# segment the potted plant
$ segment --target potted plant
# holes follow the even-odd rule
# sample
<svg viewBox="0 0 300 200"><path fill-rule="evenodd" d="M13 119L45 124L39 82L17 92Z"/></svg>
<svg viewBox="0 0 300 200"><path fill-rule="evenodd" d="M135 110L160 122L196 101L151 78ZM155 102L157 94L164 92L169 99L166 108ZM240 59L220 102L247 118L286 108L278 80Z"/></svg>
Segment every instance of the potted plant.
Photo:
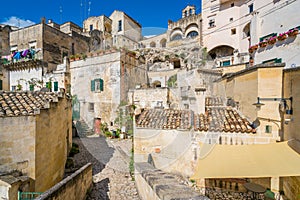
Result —
<svg viewBox="0 0 300 200"><path fill-rule="evenodd" d="M287 38L287 34L285 33L280 33L277 37L278 40L281 41L285 40Z"/></svg>
<svg viewBox="0 0 300 200"><path fill-rule="evenodd" d="M268 43L266 43L268 42L264 40L264 41L259 42L259 46L262 48L266 47Z"/></svg>
<svg viewBox="0 0 300 200"><path fill-rule="evenodd" d="M275 36L271 37L268 39L268 44L271 45L275 44L277 40L277 37Z"/></svg>
<svg viewBox="0 0 300 200"><path fill-rule="evenodd" d="M76 62L78 60L80 60L81 56L80 58L80 54L76 54L75 57Z"/></svg>
<svg viewBox="0 0 300 200"><path fill-rule="evenodd" d="M71 55L70 58L70 60L71 62L75 60L75 55Z"/></svg>
<svg viewBox="0 0 300 200"><path fill-rule="evenodd" d="M248 50L249 50L249 53L253 53L254 51L258 49L258 44L255 45L251 46L250 46Z"/></svg>
<svg viewBox="0 0 300 200"><path fill-rule="evenodd" d="M297 28L292 28L294 29L291 29L285 33L290 37L294 37L297 36L297 35L299 31Z"/></svg>

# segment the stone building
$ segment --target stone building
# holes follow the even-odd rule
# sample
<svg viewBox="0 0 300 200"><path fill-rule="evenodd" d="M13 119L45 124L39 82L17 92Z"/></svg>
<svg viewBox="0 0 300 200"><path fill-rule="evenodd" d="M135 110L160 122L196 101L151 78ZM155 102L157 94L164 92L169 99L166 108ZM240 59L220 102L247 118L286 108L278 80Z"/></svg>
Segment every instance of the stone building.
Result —
<svg viewBox="0 0 300 200"><path fill-rule="evenodd" d="M134 88L138 85L141 85L147 82L147 73L146 68L139 67L140 64L134 53L126 51L107 51L102 55L101 55L83 60L71 62L70 66L71 78L71 92L74 97L73 113L77 113L75 117L73 114L74 120L80 119L85 121L91 129L94 127L94 123L107 123L109 127L115 129L114 125L115 120L118 116L119 106L127 102L128 102L128 90Z"/></svg>
<svg viewBox="0 0 300 200"><path fill-rule="evenodd" d="M201 30L201 14L196 14L196 6L189 5L182 10L182 18L177 21L173 21L169 20L168 23L168 29L166 33L145 39L140 42L140 46L148 48L151 47L163 48L168 47L174 47L192 43L199 44L200 38L202 33Z"/></svg>
<svg viewBox="0 0 300 200"><path fill-rule="evenodd" d="M208 49L209 59L216 61L212 65L217 66L226 66L249 62L252 64L259 64L269 62L285 62L288 66L299 63L298 50L296 47L298 42L296 35L280 41L277 37L282 34L287 36L288 31L295 28L298 29L299 16L297 15L295 9L300 6L298 1L260 1L256 0L246 1L226 0L218 1L204 0L202 3L202 31L203 37L200 43ZM274 57L274 55L280 55L280 57ZM268 41L271 37L272 41Z"/></svg>
<svg viewBox="0 0 300 200"><path fill-rule="evenodd" d="M9 26L5 25L0 25L0 90L3 90L8 89L8 76L7 72L3 69L3 65L7 62L7 57L5 56L10 54L10 50L9 41L10 33L12 30L13 29Z"/></svg>
<svg viewBox="0 0 300 200"><path fill-rule="evenodd" d="M286 113L284 114L283 129L284 133L283 138L286 141L290 141L290 145L292 146L294 150L300 153L300 137L299 130L300 126L298 122L299 122L300 118L299 106L300 106L297 102L300 98L300 94L297 88L300 83L300 67L285 69L283 73L284 74L283 89L283 96L288 98L289 97L293 98L293 103L288 105L292 112L292 116ZM283 178L283 188L281 188L289 199L296 199L300 193L300 187L299 185L300 179L299 175L298 177L289 177ZM286 102L289 103L291 102Z"/></svg>
<svg viewBox="0 0 300 200"><path fill-rule="evenodd" d="M96 17L91 17L87 19L83 22L83 27L84 27L83 31L88 35L93 36L93 30L99 30L100 40L99 42L101 45L99 49L108 49L112 47L117 47L115 48L124 47L131 49L138 47L138 43L141 39L141 26L139 23L124 12L116 10L108 17L103 15Z"/></svg>
<svg viewBox="0 0 300 200"><path fill-rule="evenodd" d="M77 54L86 53L89 49L89 38L80 34L82 31L80 27L70 22L60 25L56 24L51 19L47 25L44 18L41 23L13 31L10 34L9 42L11 54L7 55L10 62L5 64L4 68L9 69L9 81L8 85L10 90L15 90L18 85L21 85L22 89L29 90L30 85L29 80L34 79L44 83L44 87L46 82L50 82L50 73L54 71L58 65L63 63L64 57Z"/></svg>
<svg viewBox="0 0 300 200"><path fill-rule="evenodd" d="M0 169L1 175L10 173L16 171L29 178L33 181L29 192L43 192L62 180L68 152L71 148L72 140L71 102L71 100L62 93L57 94L40 92L0 92L0 134L1 138L0 145ZM16 191L21 188L10 188ZM1 189L10 190L9 188L4 189L1 183Z"/></svg>

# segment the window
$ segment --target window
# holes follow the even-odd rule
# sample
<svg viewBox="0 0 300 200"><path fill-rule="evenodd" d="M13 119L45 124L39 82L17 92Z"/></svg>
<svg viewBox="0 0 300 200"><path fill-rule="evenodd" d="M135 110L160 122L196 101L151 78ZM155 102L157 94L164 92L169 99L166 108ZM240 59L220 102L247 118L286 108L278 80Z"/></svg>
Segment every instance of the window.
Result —
<svg viewBox="0 0 300 200"><path fill-rule="evenodd" d="M232 29L231 30L231 35L235 35L236 33L236 28Z"/></svg>
<svg viewBox="0 0 300 200"><path fill-rule="evenodd" d="M94 112L94 103L89 103L88 106L88 111L90 112Z"/></svg>
<svg viewBox="0 0 300 200"><path fill-rule="evenodd" d="M0 80L0 90L2 90L2 80Z"/></svg>
<svg viewBox="0 0 300 200"><path fill-rule="evenodd" d="M181 40L182 38L183 37L179 34L177 34L173 36L171 40L172 41L177 40Z"/></svg>
<svg viewBox="0 0 300 200"><path fill-rule="evenodd" d="M118 23L118 32L122 31L122 20L119 20Z"/></svg>
<svg viewBox="0 0 300 200"><path fill-rule="evenodd" d="M34 91L34 85L30 84L29 87L30 91Z"/></svg>
<svg viewBox="0 0 300 200"><path fill-rule="evenodd" d="M115 124L112 122L110 122L110 126L113 126Z"/></svg>
<svg viewBox="0 0 300 200"><path fill-rule="evenodd" d="M184 104L184 108L187 109L189 109L189 104Z"/></svg>
<svg viewBox="0 0 300 200"><path fill-rule="evenodd" d="M209 28L215 27L215 19L210 19L209 22Z"/></svg>
<svg viewBox="0 0 300 200"><path fill-rule="evenodd" d="M91 81L91 91L96 92L104 91L104 81L101 79L95 79Z"/></svg>
<svg viewBox="0 0 300 200"><path fill-rule="evenodd" d="M11 89L12 91L16 91L16 86L12 86Z"/></svg>
<svg viewBox="0 0 300 200"><path fill-rule="evenodd" d="M93 25L91 23L90 27L90 31L94 30L93 29Z"/></svg>
<svg viewBox="0 0 300 200"><path fill-rule="evenodd" d="M270 125L266 125L265 128L265 133L272 133L272 126Z"/></svg>
<svg viewBox="0 0 300 200"><path fill-rule="evenodd" d="M231 3L231 7L234 7L234 3Z"/></svg>
<svg viewBox="0 0 300 200"><path fill-rule="evenodd" d="M229 21L232 22L233 20L233 18L230 18Z"/></svg>
<svg viewBox="0 0 300 200"><path fill-rule="evenodd" d="M252 13L254 9L254 8L253 4L251 4L247 7L249 7L249 13Z"/></svg>
<svg viewBox="0 0 300 200"><path fill-rule="evenodd" d="M187 37L189 38L193 38L197 36L198 36L198 32L196 31L192 31L188 33Z"/></svg>

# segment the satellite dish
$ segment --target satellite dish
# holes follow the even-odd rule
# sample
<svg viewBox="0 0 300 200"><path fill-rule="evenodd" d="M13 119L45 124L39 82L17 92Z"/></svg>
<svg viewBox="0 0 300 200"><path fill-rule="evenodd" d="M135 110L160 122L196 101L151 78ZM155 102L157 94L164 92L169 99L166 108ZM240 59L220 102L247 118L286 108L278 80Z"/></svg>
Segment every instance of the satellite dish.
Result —
<svg viewBox="0 0 300 200"><path fill-rule="evenodd" d="M255 121L252 122L251 127L255 129L256 128L260 126L260 122L258 118L256 118Z"/></svg>

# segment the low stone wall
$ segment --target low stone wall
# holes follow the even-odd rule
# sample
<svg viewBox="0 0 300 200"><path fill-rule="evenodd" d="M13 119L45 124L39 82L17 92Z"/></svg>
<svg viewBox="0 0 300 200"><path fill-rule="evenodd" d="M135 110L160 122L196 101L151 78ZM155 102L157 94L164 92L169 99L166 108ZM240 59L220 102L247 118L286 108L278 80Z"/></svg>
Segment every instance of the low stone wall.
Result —
<svg viewBox="0 0 300 200"><path fill-rule="evenodd" d="M37 198L35 199L38 200L67 200L65 199L72 200L82 200L86 199L86 195L89 189L91 188L92 184L92 164L88 163L70 176L69 176L45 192Z"/></svg>
<svg viewBox="0 0 300 200"><path fill-rule="evenodd" d="M210 199L197 193L187 186L179 182L174 175L164 172L155 168L148 163L135 163L135 177L137 188L139 192L140 197L144 200L166 200L177 199L183 200L187 199L200 200L208 200Z"/></svg>

